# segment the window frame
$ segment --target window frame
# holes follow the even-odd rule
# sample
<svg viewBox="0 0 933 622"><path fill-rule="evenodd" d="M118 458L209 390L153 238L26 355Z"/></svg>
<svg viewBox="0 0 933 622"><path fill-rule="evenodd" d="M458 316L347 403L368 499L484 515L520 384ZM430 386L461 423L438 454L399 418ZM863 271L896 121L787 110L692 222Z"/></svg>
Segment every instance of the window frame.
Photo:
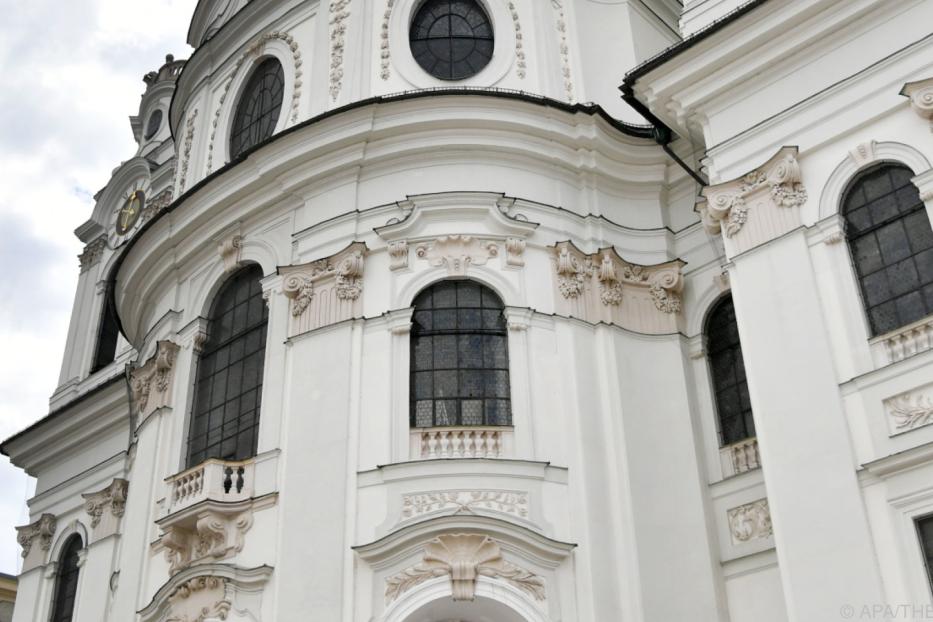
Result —
<svg viewBox="0 0 933 622"><path fill-rule="evenodd" d="M428 36L415 38L416 28L422 26L419 22L424 16L424 12L433 4L446 3L444 16L449 20L454 16L451 5L454 0L424 0L415 6L408 28L408 42L409 52L418 67L428 75L445 83L466 81L479 75L492 63L497 48L497 35L492 13L482 0L470 0L481 13L484 21L477 26L470 25L472 31L470 36L449 34L445 37L432 37ZM416 53L415 46L421 42L447 40L451 59L453 55L453 48L455 40L468 40L474 42L473 50L462 62L469 66L469 71L459 76L455 69L456 62L447 63L450 67L448 72L441 74L435 71L437 64L444 61L431 51L429 43L424 44L424 53L433 57L435 61L430 69L418 59L423 55ZM489 55L476 51L476 41L489 41ZM481 67L475 68L470 61L475 52L484 56ZM476 36L476 29L485 26L489 31L489 36ZM468 13L475 9L471 8Z"/></svg>
<svg viewBox="0 0 933 622"><path fill-rule="evenodd" d="M72 533L66 540L58 556L49 617L50 622L70 622L74 619L74 615L79 594L79 584L82 564L81 553L85 548L84 539L77 533ZM69 589L73 590L70 596L70 607L68 612L58 610L62 603L63 589ZM73 578L68 587L63 584L63 576L67 570L73 572ZM73 554L74 560L73 568L64 564Z"/></svg>
<svg viewBox="0 0 933 622"><path fill-rule="evenodd" d="M472 279L445 279L433 283L419 291L412 301L413 310L409 338L409 397L408 402L409 428L413 430L449 427L513 427L511 363L509 348L509 334L504 301L498 293L486 284ZM438 368L435 362L437 354L434 338L454 337L454 349L457 359L455 365ZM482 362L478 365L467 365L462 357L461 338L481 337L479 356ZM457 388L455 395L438 395L435 384L438 374L456 374ZM481 402L481 422L464 423L463 403L477 401ZM437 406L439 402L458 402L453 422L438 422ZM460 290L474 286L479 296L479 306L468 306L460 304ZM422 339L430 340L431 366L423 367L419 365L418 349ZM464 376L473 374L481 382L482 396L470 395L468 390L463 388ZM438 312L454 314L457 319L454 327L434 328L435 316ZM454 306L437 306L433 295L453 288L455 299ZM419 425L418 402L431 402L431 425ZM418 374L431 374L430 397L418 396ZM487 364L487 340L493 349L489 351L489 357L494 360L498 358L494 351L493 341L499 341L504 362L500 365ZM461 325L461 318L468 315L471 310L478 313L481 319L479 327ZM494 384L503 380L505 387L503 394L487 395L490 381ZM483 325L485 313L498 313L497 326L488 328ZM418 319L419 314L431 314L431 329L421 329ZM419 306L419 301L430 293L431 299L430 307ZM497 412L503 405L505 401L506 413L504 417ZM488 402L496 403L491 415ZM490 376L497 379L489 381Z"/></svg>
<svg viewBox="0 0 933 622"><path fill-rule="evenodd" d="M228 153L228 161L233 161L265 142L279 131L287 114L283 114L285 111L286 97L290 92L288 77L286 70L286 63L277 54L266 54L255 61L244 75L234 104L230 110L229 122L227 128L226 148ZM234 141L238 133L237 128L245 104L256 86L253 82L263 68L272 62L276 63L278 70L275 77L281 80L279 95L280 99L268 134L249 144L245 140L239 145L239 149L234 149ZM251 126L257 122L253 120L247 127ZM238 132L242 134L245 130Z"/></svg>
<svg viewBox="0 0 933 622"><path fill-rule="evenodd" d="M721 449L756 438L757 434L754 421L754 411L751 404L744 362L744 357L733 300L731 292L726 292L710 305L703 324L703 336L705 356L713 409L715 416L718 443ZM724 424L724 414L720 394L726 390L733 388L739 390L743 384L750 404L747 412L739 405L741 412L739 417L745 432L744 437L727 440ZM736 336L736 342L714 352L711 347L711 334L714 321L727 305L732 307L732 321ZM736 380L734 384L727 387L720 387L717 383L717 375L713 356L731 349L732 356L741 356L742 379L738 378L734 360L731 371Z"/></svg>
<svg viewBox="0 0 933 622"><path fill-rule="evenodd" d="M264 298L261 282L264 274L259 264L250 263L228 275L212 297L206 323L207 338L195 359L188 425L186 429L184 457L185 468L191 468L209 459L230 460L245 460L257 455L269 320L269 309ZM255 355L258 360L258 367L255 371L257 384L231 398L229 380L225 374L223 402L215 405L213 391L218 388L215 380L220 373L227 374L235 365L240 365L241 373L238 384L241 389L246 360ZM217 323L228 314L235 314L237 309L245 306L246 324L243 329L220 338L217 331L222 325ZM240 439L243 434L252 434L250 449L247 453L240 450ZM254 304L259 305L260 321L249 323L249 307ZM242 397L254 392L249 414L242 411ZM234 455L220 452L226 442L234 438ZM225 296L233 297L233 304L221 311L219 307ZM234 416L227 416L227 409L233 402L240 411ZM245 352L250 339L258 340L258 348ZM241 344L243 353L240 358L233 359L233 353ZM239 288L245 285L247 291L243 300L239 300ZM205 445L196 449L194 443L203 437ZM211 431L218 431L219 438L211 443ZM244 417L250 417L253 421L241 429ZM213 425L215 416L221 417L219 425ZM226 361L219 354L226 349ZM229 426L237 430L231 435Z"/></svg>
<svg viewBox="0 0 933 622"><path fill-rule="evenodd" d="M925 284L921 282L915 289L906 291L871 305L864 281L909 260L913 261L916 269L918 255L931 252L930 248L915 252L910 247L908 256L887 264L881 256L880 245L878 252L881 268L864 275L857 256L856 243L871 236L876 237L879 232L897 223L902 223L920 213L933 233L933 225L918 189L910 180L915 174L912 168L903 162L896 160L879 160L853 174L839 196L838 214L842 225L843 235L855 285L869 339L875 340L896 332L933 316L933 299L928 306L924 301L923 287L933 288L933 282ZM879 205L879 200L906 191L917 192L917 203L903 211L898 210L898 214L854 232L850 212L869 208L872 203ZM908 183L871 200L866 200L852 209L849 204L854 192L863 191L862 182L880 171L901 169L909 174ZM907 296L912 292L918 292L927 312L923 315L908 321L901 321L900 311L896 311L895 327L877 326L872 310ZM912 243L910 229L904 224L908 244ZM886 287L891 283L885 278Z"/></svg>

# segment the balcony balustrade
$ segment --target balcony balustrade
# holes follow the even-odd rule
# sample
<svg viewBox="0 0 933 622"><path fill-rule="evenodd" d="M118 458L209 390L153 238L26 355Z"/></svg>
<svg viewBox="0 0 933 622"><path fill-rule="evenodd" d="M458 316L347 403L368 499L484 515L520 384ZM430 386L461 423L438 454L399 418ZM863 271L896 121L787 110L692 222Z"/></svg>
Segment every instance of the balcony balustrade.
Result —
<svg viewBox="0 0 933 622"><path fill-rule="evenodd" d="M411 459L476 458L497 458L512 456L513 429L509 427L494 427L464 426L454 427L417 428L411 430L410 441Z"/></svg>
<svg viewBox="0 0 933 622"><path fill-rule="evenodd" d="M757 438L753 437L721 448L720 453L723 473L723 477L726 478L759 468L761 467Z"/></svg>

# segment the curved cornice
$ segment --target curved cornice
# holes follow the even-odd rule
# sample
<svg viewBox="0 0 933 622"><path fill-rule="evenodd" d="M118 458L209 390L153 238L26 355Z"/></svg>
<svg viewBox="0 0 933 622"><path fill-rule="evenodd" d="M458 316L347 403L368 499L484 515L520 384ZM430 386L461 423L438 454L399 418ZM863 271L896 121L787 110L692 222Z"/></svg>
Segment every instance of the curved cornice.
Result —
<svg viewBox="0 0 933 622"><path fill-rule="evenodd" d="M109 273L108 283L116 288L122 266L142 241L149 241L149 232L169 214L177 211L201 193L219 189L221 179L232 180L240 171L256 169L241 168L254 154L280 145L286 156L271 161L261 172L268 173L275 167L280 168L286 159L320 151L303 144L288 152L289 138L307 132L309 140L316 137L308 132L330 119L344 118L348 128L356 121L363 120L362 130L356 129L357 136L342 139L352 144L365 144L386 127L376 129L372 122L381 106L402 106L424 100L442 98L448 103L466 102L476 98L498 99L503 105L487 106L484 112L503 111L503 120L496 123L497 131L502 132L511 124L514 136L527 140L533 123L545 118L538 112L527 115L508 114L505 103L556 111L558 115L545 122L567 121L566 126L571 130L563 135L574 151L587 144L594 153L604 148L610 153L631 157L635 164L653 165L661 163L660 151L651 138L649 129L628 125L610 117L602 108L594 104L570 104L521 92L462 89L441 89L404 93L399 95L375 97L329 111L287 129L251 149L197 183L156 216L145 223L131 240ZM593 117L598 131L575 131L573 119L577 114ZM540 128L541 140L552 142L559 137L556 122ZM404 125L406 133L420 124L426 130L438 121L424 120L422 115L415 115L416 119ZM328 162L329 170L317 173L316 177L339 173L338 168L355 165L347 162ZM528 157L550 158L537 144L535 149L524 148ZM447 121L457 122L457 114L451 114ZM328 145L339 145L339 140L332 138ZM417 151L418 145L407 145L407 149ZM645 178L644 182L655 183L659 180ZM118 320L123 333L123 324L118 311ZM576 167L582 166L582 162L567 164ZM435 111L441 107L435 104L430 110ZM395 132L399 125L392 125Z"/></svg>

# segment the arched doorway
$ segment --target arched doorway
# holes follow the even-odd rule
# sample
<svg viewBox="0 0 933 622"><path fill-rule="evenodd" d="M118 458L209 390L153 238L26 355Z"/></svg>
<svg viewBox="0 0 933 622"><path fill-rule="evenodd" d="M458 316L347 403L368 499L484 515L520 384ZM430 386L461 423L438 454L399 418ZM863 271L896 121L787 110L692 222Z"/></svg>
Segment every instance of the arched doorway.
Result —
<svg viewBox="0 0 933 622"><path fill-rule="evenodd" d="M456 601L452 598L449 580L445 578L431 580L407 593L387 610L381 622L550 622L550 618L518 589L479 576L474 599L467 601Z"/></svg>

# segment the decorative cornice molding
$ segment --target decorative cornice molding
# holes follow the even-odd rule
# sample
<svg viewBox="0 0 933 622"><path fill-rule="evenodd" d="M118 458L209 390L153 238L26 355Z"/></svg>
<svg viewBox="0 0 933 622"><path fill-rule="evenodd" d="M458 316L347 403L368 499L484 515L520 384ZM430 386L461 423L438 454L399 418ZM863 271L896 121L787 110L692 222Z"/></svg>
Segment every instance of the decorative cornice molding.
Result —
<svg viewBox="0 0 933 622"><path fill-rule="evenodd" d="M349 246L332 256L296 266L279 267L278 273L283 277L282 291L291 301L291 315L293 319L293 329L288 336L293 336L301 332L347 319L358 303L363 289L363 272L367 248L364 242L353 242ZM342 309L330 308L331 317L319 318L317 313L308 311L315 303L319 290L325 291L325 296L332 292L338 306L342 303L349 308ZM305 327L302 323L302 318L308 315L315 316L308 320L316 325Z"/></svg>
<svg viewBox="0 0 933 622"><path fill-rule="evenodd" d="M96 528L101 522L105 510L108 510L113 517L119 519L124 515L129 482L124 479L117 478L105 488L97 492L82 494L82 497L85 501L84 507L91 520L90 523L92 528Z"/></svg>
<svg viewBox="0 0 933 622"><path fill-rule="evenodd" d="M518 588L537 601L543 601L546 597L544 579L504 560L500 545L485 534L462 533L441 535L425 543L422 562L386 579L385 599L387 604L392 602L405 592L432 578L450 576L453 600L458 601L474 600L477 577L483 576L504 581Z"/></svg>
<svg viewBox="0 0 933 622"><path fill-rule="evenodd" d="M802 183L800 168L796 158L797 147L784 147L763 166L745 175L739 179L709 186L703 189L701 194L707 201L697 206L708 232L715 234L722 232L729 238L733 237L743 228L749 217L749 204L767 195L774 206L782 208L801 207L807 201L807 192Z"/></svg>
<svg viewBox="0 0 933 622"><path fill-rule="evenodd" d="M743 544L758 539L766 539L773 536L773 530L768 502L766 498L728 510L727 514L733 545Z"/></svg>
<svg viewBox="0 0 933 622"><path fill-rule="evenodd" d="M499 253L498 245L492 241L479 239L466 235L448 235L439 237L432 241L422 243L417 246L415 250L417 257L427 261L432 267L446 267L449 276L465 276L469 267L485 265L489 259L497 257Z"/></svg>
<svg viewBox="0 0 933 622"><path fill-rule="evenodd" d="M84 248L83 252L78 256L80 269L82 273L88 270L94 265L99 262L104 251L107 247L107 236L102 236L87 244Z"/></svg>
<svg viewBox="0 0 933 622"><path fill-rule="evenodd" d="M171 385L173 377L174 365L180 346L167 340L157 342L156 353L145 364L131 372L130 377L132 395L142 419L160 407L167 406L170 402Z"/></svg>
<svg viewBox="0 0 933 622"><path fill-rule="evenodd" d="M330 33L330 85L329 89L332 101L337 101L342 85L345 42L347 27L347 20L350 14L349 7L352 0L332 0L329 7L330 15L329 19Z"/></svg>
<svg viewBox="0 0 933 622"><path fill-rule="evenodd" d="M26 558L31 551L34 541L38 539L40 549L46 552L50 550L53 537L57 527L57 520L54 514L47 513L43 513L39 519L27 525L15 527L17 534L17 541L22 548L22 557Z"/></svg>
<svg viewBox="0 0 933 622"><path fill-rule="evenodd" d="M931 123L931 131L933 131L933 78L928 78L923 80L906 83L900 92L901 95L908 97L912 108L917 115Z"/></svg>

